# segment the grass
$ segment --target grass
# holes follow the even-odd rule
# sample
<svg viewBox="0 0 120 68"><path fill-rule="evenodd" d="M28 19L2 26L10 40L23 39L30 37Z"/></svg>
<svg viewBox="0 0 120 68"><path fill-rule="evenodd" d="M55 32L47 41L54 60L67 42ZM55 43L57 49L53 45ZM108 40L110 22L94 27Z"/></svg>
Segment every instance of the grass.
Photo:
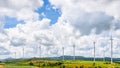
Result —
<svg viewBox="0 0 120 68"><path fill-rule="evenodd" d="M116 63L113 63L111 66L110 62L96 61L94 65L93 61L91 61L77 60L73 61L75 60L67 60L63 61L57 60L59 61L53 60L42 60L44 61L40 61L40 67L45 68L64 68L65 65L65 68L114 68L112 67L116 68L114 67L119 68L120 68L120 64ZM29 62L30 64L30 61L22 61L14 63L8 63L4 64L6 63L1 63L0 65L4 65L5 67L6 68L40 68L38 67L39 65L38 59L37 61L31 61L33 64L33 66L30 66ZM58 64L59 63L61 64Z"/></svg>
<svg viewBox="0 0 120 68"><path fill-rule="evenodd" d="M15 66L10 65L6 65L5 68L36 68L33 66L21 66L13 65Z"/></svg>
<svg viewBox="0 0 120 68"><path fill-rule="evenodd" d="M104 62L98 61L97 60L95 64L91 61L67 61L64 65L69 68L70 67L74 68L77 67L86 67L84 68L88 67L86 68L91 67L98 67L107 68L105 67L110 68L112 66L108 66L112 64L104 64ZM69 63L68 64L68 62L69 62Z"/></svg>

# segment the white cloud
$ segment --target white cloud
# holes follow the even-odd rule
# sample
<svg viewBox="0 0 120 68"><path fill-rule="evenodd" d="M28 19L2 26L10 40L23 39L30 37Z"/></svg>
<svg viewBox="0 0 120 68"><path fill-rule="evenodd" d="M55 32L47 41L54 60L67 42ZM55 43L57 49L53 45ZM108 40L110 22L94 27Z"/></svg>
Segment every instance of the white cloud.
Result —
<svg viewBox="0 0 120 68"><path fill-rule="evenodd" d="M120 10L118 8L120 7L120 3L119 5L120 1L118 0L95 0L97 1L94 0L90 1L84 0L79 1L82 3L80 3L82 8L86 10L88 12L104 12L109 15L112 16L113 16L117 19L119 19L120 17L120 12L119 14Z"/></svg>
<svg viewBox="0 0 120 68"><path fill-rule="evenodd" d="M17 1L10 0L5 2L3 1L0 2L0 8L4 10L0 11L0 16L4 16L6 15L11 17L15 17L19 20L24 20L25 22L25 24L17 24L17 26L13 28L5 29L2 30L4 31L0 33L0 45L9 51L9 52L13 54L8 56L10 56L14 57L14 56L13 52L18 51L17 53L17 57L22 57L22 48L25 47L25 56L28 57L39 56L38 50L38 46L41 45L42 49L42 57L51 56L60 56L63 54L61 53L62 47L65 47L65 54L68 55L72 55L72 49L73 45L76 45L76 55L81 56L85 56L89 57L93 56L93 41L96 41L96 53L97 57L102 57L103 49L104 47L105 49L106 56L110 56L110 42L109 37L111 32L109 31L114 28L111 26L113 25L115 29L114 30L113 35L114 33L114 39L120 40L120 30L118 26L117 25L119 24L119 20L117 21L115 20L120 18L119 17L119 13L110 13L106 10L102 9L103 8L98 6L103 6L104 8L108 9L110 8L106 7L106 3L110 4L114 4L116 2L103 1L99 1L91 0L91 2L89 2L86 0L60 0L50 0L50 2L53 6L54 4L53 8L56 8L61 10L61 15L56 23L52 25L50 25L51 20L46 18L44 18L41 20L39 20L39 14L33 11L36 10L39 6L40 8L43 4L42 0L40 0L40 2L29 0L24 0L25 2L19 1L21 2ZM115 40L114 45L114 52L115 56L113 57L119 57L120 52L118 52L119 48L116 47L119 47L118 41L116 42ZM10 3L8 6L2 3ZM112 7L115 7L111 5L109 5ZM102 5L101 4L102 2L104 4ZM43 15L44 17L44 13L43 11ZM118 14L118 16L115 15ZM95 8L97 9L92 9ZM117 10L116 8L115 11ZM21 3L21 7L20 5Z"/></svg>
<svg viewBox="0 0 120 68"><path fill-rule="evenodd" d="M100 45L97 46L98 49L97 49L97 52L98 54L97 54L99 57L103 55L100 55L102 53L103 48L105 46L105 48L109 48L108 46L110 46L108 45L109 43L107 41L105 42L106 43L106 45L102 46L103 45L102 42L104 42L106 38L105 37L109 38L109 37L111 34L114 34L114 37L116 37L116 36L119 37L118 33L120 32L118 30L119 30L119 23L118 22L120 18L119 9L118 9L119 8L119 3L120 1L117 0L117 1L116 0L114 1L114 0L106 0L105 2L104 0L99 1L99 0L91 0L91 1L88 1L88 0L79 0L78 2L77 0L65 0L63 1L63 0L58 1L58 0L49 0L52 5L54 5L54 7L53 8L56 8L61 10L61 12L62 13L61 16L59 17L58 24L59 22L66 22L69 23L70 25L72 25L73 28L75 28L75 30L80 30L81 35L84 35L78 38L75 38L77 42L78 41L78 43L76 42L78 46L79 45L79 47L77 47L78 49L81 50L81 54L86 56L91 56L91 54L89 54L89 53L94 53L92 51L93 50L92 43L95 39L99 39L101 37L104 39L104 41L103 40L100 40L99 42L96 43ZM106 54L106 56L110 56L110 48L109 51L106 51L107 54ZM111 29L113 31L113 33L111 33ZM116 32L116 29L117 29L118 32ZM116 34L114 34L114 32L116 32ZM115 44L115 46L119 46ZM83 53L87 52L86 54ZM118 54L116 55L119 56ZM97 36L95 36L97 34ZM90 39L89 37L91 37ZM81 42L80 44L79 42ZM116 50L116 48L114 48ZM88 50L88 52L86 50ZM117 53L119 53L118 51ZM117 21L117 24L116 21ZM116 29L113 28L116 28ZM93 40L90 40L93 39ZM93 37L95 37L93 38ZM83 39L85 39L83 40ZM84 41L82 42L82 41ZM83 43L83 42L85 42ZM88 52L90 52L88 53ZM112 11L113 10L113 11ZM117 21L118 20L118 21ZM117 35L116 34L117 34ZM70 37L70 36L69 36ZM115 42L116 43L116 42ZM90 50L89 49L90 49ZM115 56L114 57L115 57Z"/></svg>
<svg viewBox="0 0 120 68"><path fill-rule="evenodd" d="M26 57L30 57L37 56L39 55L38 50L38 46L41 45L42 49L42 57L51 56L61 56L62 54L62 47L65 47L65 54L68 55L73 55L72 52L72 47L75 43L76 47L76 55L81 56L93 56L93 41L96 41L96 49L97 57L102 57L103 47L105 47L106 52L106 56L110 56L110 49L107 48L110 48L109 37L104 38L102 35L103 34L97 35L93 34L87 35L82 36L80 32L75 28L73 27L68 23L56 23L55 25L49 26L48 27L49 21L47 22L48 24L45 23L47 20L48 19L37 22L29 23L22 25L20 25L15 28L7 29L5 30L6 34L7 34L7 38L5 37L2 39L0 40L4 40L9 39L7 44L6 41L2 42L6 45L12 46L10 50L8 46L3 46L6 48L12 52L12 53L16 50L18 50L17 55L17 57L22 57L22 48L24 45L25 49ZM114 47L114 52L116 52L119 48ZM115 47L116 45L119 46L119 45L115 44L118 42L114 42ZM20 40L25 39L22 41ZM13 57L15 56L13 55L12 55ZM118 55L116 56L120 57ZM117 52L118 53L119 55L119 52ZM3 37L2 35L1 37Z"/></svg>
<svg viewBox="0 0 120 68"><path fill-rule="evenodd" d="M43 1L41 0L33 0L35 1L31 0L23 0L25 1L17 0L18 1L14 0L1 0L0 3L0 10L1 8L0 15L2 17L7 16L12 17L16 17L16 19L21 20L34 20L32 21L37 20L38 20L39 14L35 12L34 11L43 6Z"/></svg>
<svg viewBox="0 0 120 68"><path fill-rule="evenodd" d="M90 33L94 28L95 32L95 33L99 34L100 33L103 31L109 30L111 29L112 21L113 21L115 20L113 16L107 14L107 13L99 11L100 12L89 12L84 9L88 9L86 8L82 8L81 3L82 0L76 2L75 0L75 2L72 0L71 1L67 0L58 2L59 1L55 0L57 1L51 0L50 1L55 7L60 9L62 14L61 13L61 18L60 16L58 21L61 21L62 19L62 23L64 21L70 22L69 23L78 29L84 34L90 34ZM87 2L86 0L85 2ZM84 4L83 2L82 4ZM67 4L64 4L65 3Z"/></svg>
<svg viewBox="0 0 120 68"><path fill-rule="evenodd" d="M33 10L25 9L21 9L21 10L17 12L17 16L18 20L29 20L34 21L39 19L39 14L34 12Z"/></svg>

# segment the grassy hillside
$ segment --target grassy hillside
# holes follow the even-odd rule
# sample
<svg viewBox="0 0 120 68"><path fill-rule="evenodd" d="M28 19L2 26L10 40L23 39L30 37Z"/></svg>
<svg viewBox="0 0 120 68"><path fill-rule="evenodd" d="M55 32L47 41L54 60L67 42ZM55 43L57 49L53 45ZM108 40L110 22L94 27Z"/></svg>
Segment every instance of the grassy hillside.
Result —
<svg viewBox="0 0 120 68"><path fill-rule="evenodd" d="M2 65L0 68L2 68L4 65L4 68L40 68L38 67L45 68L120 68L120 63L118 62L114 62L111 66L110 62L96 61L94 65L93 61L78 60L73 61L75 60L67 60L63 61L59 60L47 59L43 59L33 58L31 59L23 59L9 60L5 61L0 63L0 65Z"/></svg>

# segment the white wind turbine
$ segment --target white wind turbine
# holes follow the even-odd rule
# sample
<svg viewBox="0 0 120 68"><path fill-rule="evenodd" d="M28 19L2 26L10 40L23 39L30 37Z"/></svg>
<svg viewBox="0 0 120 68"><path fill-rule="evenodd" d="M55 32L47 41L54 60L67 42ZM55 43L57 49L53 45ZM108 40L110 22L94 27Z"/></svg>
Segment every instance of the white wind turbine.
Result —
<svg viewBox="0 0 120 68"><path fill-rule="evenodd" d="M94 58L93 62L95 63L95 54L96 52L95 51L96 47L95 46L96 42L93 42L94 46Z"/></svg>
<svg viewBox="0 0 120 68"><path fill-rule="evenodd" d="M75 60L75 45L73 45L73 60Z"/></svg>
<svg viewBox="0 0 120 68"><path fill-rule="evenodd" d="M112 35L110 39L111 41L111 65L113 62L113 40Z"/></svg>
<svg viewBox="0 0 120 68"><path fill-rule="evenodd" d="M105 48L104 46L103 53L103 61L105 61Z"/></svg>
<svg viewBox="0 0 120 68"><path fill-rule="evenodd" d="M37 47L39 48L39 61L41 57L41 46ZM40 60L39 62L39 68L40 68Z"/></svg>
<svg viewBox="0 0 120 68"><path fill-rule="evenodd" d="M24 46L22 50L23 54L23 59L24 57Z"/></svg>
<svg viewBox="0 0 120 68"><path fill-rule="evenodd" d="M110 37L111 47L111 65L113 62L113 51L114 53L113 47L113 43L114 45L113 41L117 41L117 45L118 45L118 41L120 41L117 37L117 39L114 38L114 40L112 36Z"/></svg>
<svg viewBox="0 0 120 68"><path fill-rule="evenodd" d="M64 47L62 47L63 55L63 57L62 58L64 62Z"/></svg>
<svg viewBox="0 0 120 68"><path fill-rule="evenodd" d="M15 56L15 60L16 58L16 52L14 52Z"/></svg>
<svg viewBox="0 0 120 68"><path fill-rule="evenodd" d="M39 46L39 58L41 58L41 46Z"/></svg>

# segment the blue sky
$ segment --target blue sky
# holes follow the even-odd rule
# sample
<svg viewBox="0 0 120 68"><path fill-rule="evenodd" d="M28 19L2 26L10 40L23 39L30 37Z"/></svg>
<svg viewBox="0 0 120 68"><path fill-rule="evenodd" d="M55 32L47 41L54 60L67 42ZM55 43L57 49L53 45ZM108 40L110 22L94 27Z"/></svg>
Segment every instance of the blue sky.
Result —
<svg viewBox="0 0 120 68"><path fill-rule="evenodd" d="M39 13L39 19L42 20L43 18L47 18L51 20L50 25L51 25L57 22L58 18L61 14L60 15L60 10L59 9L55 9L51 8L53 7L48 0L42 0L44 1L44 5L36 10L35 11L35 12ZM16 18L12 17L5 16L5 23L4 28L12 28L16 27L17 24L24 24L24 21L18 21ZM45 16L41 15L43 12Z"/></svg>
<svg viewBox="0 0 120 68"><path fill-rule="evenodd" d="M50 4L48 0L44 0L44 4L42 8L38 8L38 10L36 12L40 13L38 14L44 13L46 17L47 18L51 19L51 23L49 24L53 24L56 23L58 18L60 15L59 11L61 11L57 9L53 9L51 4ZM44 17L45 16L40 16L40 19L43 19Z"/></svg>
<svg viewBox="0 0 120 68"><path fill-rule="evenodd" d="M16 26L18 24L24 24L24 21L19 21L15 18L11 17L13 18L6 16L5 19L5 23L4 28L12 28Z"/></svg>

